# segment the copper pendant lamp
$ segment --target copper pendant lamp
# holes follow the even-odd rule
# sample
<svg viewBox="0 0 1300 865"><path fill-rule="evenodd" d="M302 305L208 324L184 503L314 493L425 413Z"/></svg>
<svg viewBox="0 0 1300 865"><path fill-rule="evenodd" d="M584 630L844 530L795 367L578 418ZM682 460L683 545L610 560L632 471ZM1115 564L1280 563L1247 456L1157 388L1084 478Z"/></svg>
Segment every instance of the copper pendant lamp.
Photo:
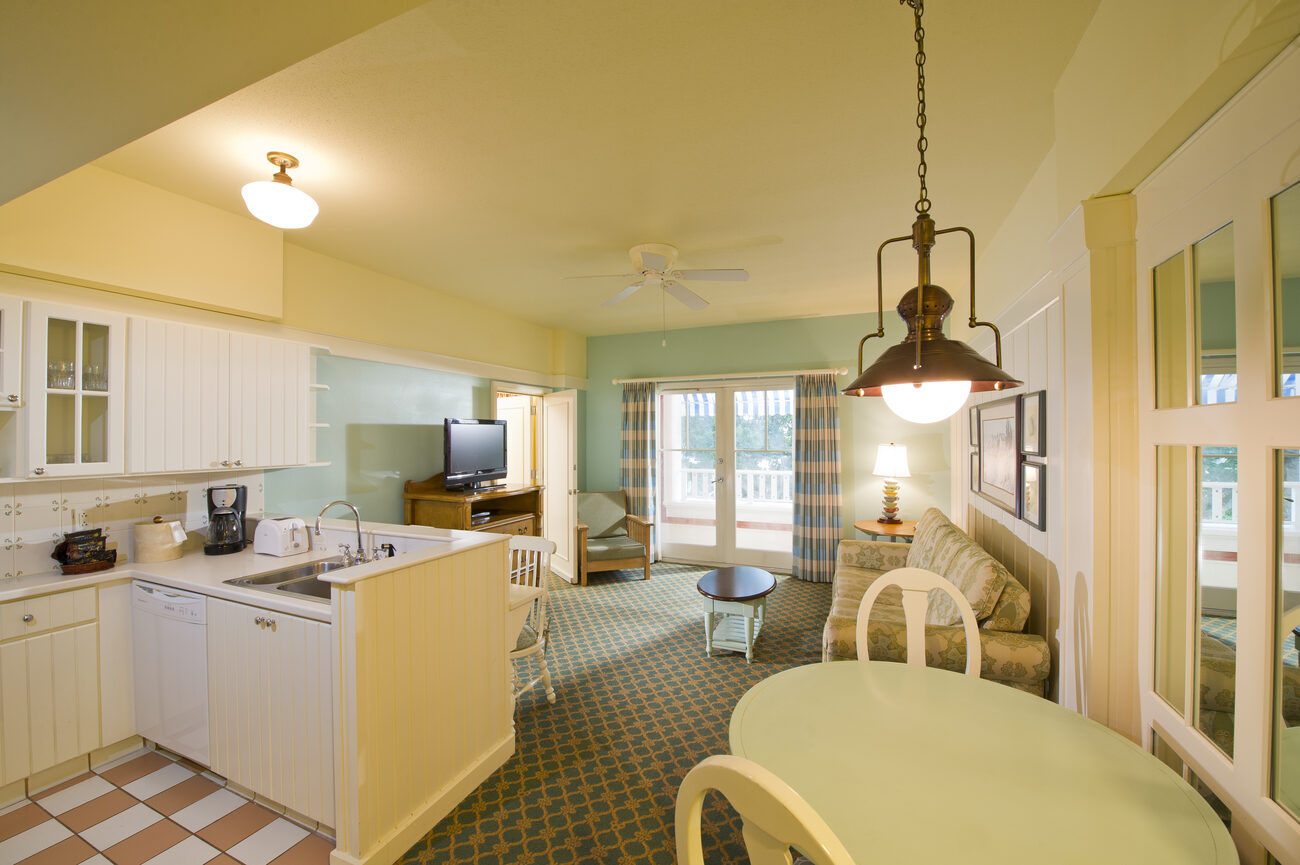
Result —
<svg viewBox="0 0 1300 865"><path fill-rule="evenodd" d="M842 391L849 396L883 396L891 411L903 418L920 424L949 418L965 403L968 393L1007 389L1023 384L1002 369L1000 333L993 323L977 321L975 310L975 252L973 232L964 227L937 229L931 216L926 179L926 105L925 100L923 0L899 0L914 10L918 107L917 115L920 192L915 207L917 215L909 235L884 240L877 251L878 328L861 339L858 354L858 378ZM994 333L997 360L993 364L962 342L946 337L942 325L954 305L950 293L931 282L930 254L938 235L961 232L968 237L970 249L970 327L989 327ZM918 254L918 283L903 296L896 309L908 328L904 341L885 350L869 368L863 370L863 349L868 338L884 337L882 255L885 246L910 239Z"/></svg>

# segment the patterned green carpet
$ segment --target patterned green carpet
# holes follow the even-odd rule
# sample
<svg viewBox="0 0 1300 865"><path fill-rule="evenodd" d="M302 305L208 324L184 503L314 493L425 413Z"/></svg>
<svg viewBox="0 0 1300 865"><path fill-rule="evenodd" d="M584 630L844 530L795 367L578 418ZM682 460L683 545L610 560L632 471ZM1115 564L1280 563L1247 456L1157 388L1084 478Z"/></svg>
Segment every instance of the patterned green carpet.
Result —
<svg viewBox="0 0 1300 865"><path fill-rule="evenodd" d="M830 602L830 584L813 584L778 576L752 666L739 654L715 650L712 660L704 656L702 599L694 586L705 568L659 563L645 582L633 570L593 576L585 588L552 577L551 601L553 624L550 658L557 703L549 706L538 687L522 697L516 714L516 754L404 856L402 863L475 863L479 865L539 865L543 863L675 863L673 812L678 784L691 767L708 755L726 753L730 712L748 687L785 668L819 661L821 632ZM714 793L703 811L707 862L746 862L737 817Z"/></svg>

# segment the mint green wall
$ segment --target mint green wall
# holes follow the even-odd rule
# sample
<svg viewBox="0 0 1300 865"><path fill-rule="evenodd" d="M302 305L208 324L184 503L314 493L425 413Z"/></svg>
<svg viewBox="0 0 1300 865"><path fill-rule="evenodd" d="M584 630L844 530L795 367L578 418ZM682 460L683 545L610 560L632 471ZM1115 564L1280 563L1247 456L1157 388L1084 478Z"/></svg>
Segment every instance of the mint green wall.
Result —
<svg viewBox="0 0 1300 865"><path fill-rule="evenodd" d="M317 394L317 418L331 427L318 431L317 456L330 466L273 470L265 473L266 512L312 516L333 499L347 499L357 506L364 521L403 523L402 486L407 479L422 480L442 471L443 421L445 417L492 417L492 395L489 381L473 377L342 357L324 356L317 359L317 380L331 388Z"/></svg>
<svg viewBox="0 0 1300 865"><path fill-rule="evenodd" d="M612 385L611 379L723 373L739 373L846 367L851 373L838 381L845 387L856 375L858 341L877 327L875 314L800 319L669 331L666 347L661 346L662 333L658 332L588 338L587 347L589 389L586 410L586 489L616 489L619 483L620 411L621 386ZM880 513L882 480L871 475L877 446L891 441L907 446L912 477L901 482L900 505L903 519L915 519L930 505L950 511L949 423L914 425L896 418L879 398L840 398L844 537L854 537L853 521L877 517ZM892 309L886 313L886 338L868 340L866 360L868 364L885 348L901 340L906 330Z"/></svg>

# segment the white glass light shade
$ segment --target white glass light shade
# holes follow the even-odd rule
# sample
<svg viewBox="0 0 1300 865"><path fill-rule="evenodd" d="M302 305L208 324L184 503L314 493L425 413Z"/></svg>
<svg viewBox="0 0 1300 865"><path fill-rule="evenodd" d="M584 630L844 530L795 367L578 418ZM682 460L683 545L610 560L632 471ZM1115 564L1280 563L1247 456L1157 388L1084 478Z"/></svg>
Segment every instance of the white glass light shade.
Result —
<svg viewBox="0 0 1300 865"><path fill-rule="evenodd" d="M317 203L307 194L284 182L272 181L255 181L244 185L241 191L249 211L257 218L278 228L287 229L303 228L311 224L319 211Z"/></svg>
<svg viewBox="0 0 1300 865"><path fill-rule="evenodd" d="M901 446L892 443L879 445L875 465L873 471L874 475L884 477L901 478L910 477L907 461L906 446Z"/></svg>
<svg viewBox="0 0 1300 865"><path fill-rule="evenodd" d="M881 393L888 407L898 416L910 422L921 424L936 422L950 417L964 405L971 389L971 381L948 381L944 382L907 383L881 386Z"/></svg>

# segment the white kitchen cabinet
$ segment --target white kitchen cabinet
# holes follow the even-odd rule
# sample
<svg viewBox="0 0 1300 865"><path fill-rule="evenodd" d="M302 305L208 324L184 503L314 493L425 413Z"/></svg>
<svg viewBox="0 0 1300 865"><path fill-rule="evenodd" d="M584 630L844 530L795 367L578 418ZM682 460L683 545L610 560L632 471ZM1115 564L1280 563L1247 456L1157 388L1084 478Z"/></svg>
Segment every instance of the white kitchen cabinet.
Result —
<svg viewBox="0 0 1300 865"><path fill-rule="evenodd" d="M94 622L0 643L0 787L93 750L101 745L99 719L98 645L97 626Z"/></svg>
<svg viewBox="0 0 1300 865"><path fill-rule="evenodd" d="M210 598L207 607L211 766L214 771L309 818L335 827L332 647L329 624L264 609Z"/></svg>
<svg viewBox="0 0 1300 865"><path fill-rule="evenodd" d="M22 298L0 295L0 410L16 409L22 405Z"/></svg>
<svg viewBox="0 0 1300 865"><path fill-rule="evenodd" d="M35 302L28 303L26 346L27 477L48 477L115 474L123 471L123 415L125 391L125 317L108 312Z"/></svg>
<svg viewBox="0 0 1300 865"><path fill-rule="evenodd" d="M131 473L260 468L301 465L311 461L309 442L312 419L310 347L305 344L154 319L131 318L128 355L129 377L129 431L126 446L126 470Z"/></svg>

